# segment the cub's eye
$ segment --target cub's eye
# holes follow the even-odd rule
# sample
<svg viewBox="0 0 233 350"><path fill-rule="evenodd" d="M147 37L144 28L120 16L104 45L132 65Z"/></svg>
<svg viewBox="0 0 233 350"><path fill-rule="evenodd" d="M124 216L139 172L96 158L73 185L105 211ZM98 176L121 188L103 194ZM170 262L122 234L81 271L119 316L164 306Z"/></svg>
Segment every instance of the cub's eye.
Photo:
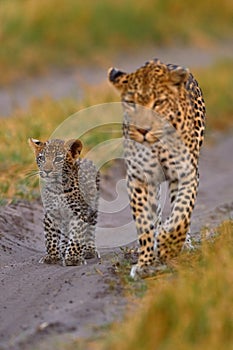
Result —
<svg viewBox="0 0 233 350"><path fill-rule="evenodd" d="M55 157L54 162L57 163L62 162L64 158L63 157L62 155L59 155Z"/></svg>
<svg viewBox="0 0 233 350"><path fill-rule="evenodd" d="M43 155L38 155L37 160L38 163L44 162L45 160L45 156Z"/></svg>

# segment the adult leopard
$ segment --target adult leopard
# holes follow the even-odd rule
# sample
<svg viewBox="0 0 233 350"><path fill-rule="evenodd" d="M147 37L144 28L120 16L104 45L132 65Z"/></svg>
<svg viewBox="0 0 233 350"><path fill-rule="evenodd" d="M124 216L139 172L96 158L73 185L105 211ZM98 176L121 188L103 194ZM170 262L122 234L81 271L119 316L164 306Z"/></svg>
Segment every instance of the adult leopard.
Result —
<svg viewBox="0 0 233 350"><path fill-rule="evenodd" d="M97 222L99 190L99 175L95 166L92 161L85 159L80 159L80 153L82 149L82 144L80 140L70 140L66 141L58 139L52 139L45 142L30 138L29 143L35 154L41 180L41 191L44 210L44 223L45 241L47 253L41 260L41 262L52 264L56 263L60 261L64 266L71 265L79 265L85 263L87 258L99 257L95 244L95 227Z"/></svg>
<svg viewBox="0 0 233 350"><path fill-rule="evenodd" d="M197 194L199 180L198 161L201 147L203 142L205 125L205 105L202 93L197 82L188 69L175 65L162 63L158 58L150 61L132 73L127 73L111 67L108 75L111 83L120 91L124 114L123 127L125 159L127 170L127 185L132 212L136 225L139 243L139 256L137 264L131 268L131 276L139 275L146 276L155 270L154 266L165 263L178 254L181 250L185 243L189 241L189 232L191 217ZM164 223L161 222L160 193L160 185L165 179L169 182L171 209L171 213Z"/></svg>

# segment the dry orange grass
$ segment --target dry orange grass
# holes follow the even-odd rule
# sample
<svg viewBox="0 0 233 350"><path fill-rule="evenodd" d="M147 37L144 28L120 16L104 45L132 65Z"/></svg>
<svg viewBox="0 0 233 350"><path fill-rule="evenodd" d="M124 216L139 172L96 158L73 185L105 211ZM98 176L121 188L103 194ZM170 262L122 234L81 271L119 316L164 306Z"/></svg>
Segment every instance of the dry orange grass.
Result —
<svg viewBox="0 0 233 350"><path fill-rule="evenodd" d="M164 274L147 280L148 290L144 298L139 300L133 312L128 313L122 323L114 324L111 329L99 341L79 341L62 347L66 350L78 349L93 350L114 350L118 349L127 350L171 350L185 350L189 349L196 350L203 349L220 350L232 350L233 338L233 269L233 222L229 221L221 224L216 230L216 236L209 240L204 240L200 248L192 254L183 254L177 261L176 271L172 274Z"/></svg>

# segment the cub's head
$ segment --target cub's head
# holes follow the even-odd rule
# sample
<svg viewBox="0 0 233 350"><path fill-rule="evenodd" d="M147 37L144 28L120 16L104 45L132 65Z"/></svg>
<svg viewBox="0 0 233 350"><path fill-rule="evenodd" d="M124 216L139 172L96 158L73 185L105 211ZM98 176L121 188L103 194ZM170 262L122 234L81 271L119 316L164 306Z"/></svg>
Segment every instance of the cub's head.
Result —
<svg viewBox="0 0 233 350"><path fill-rule="evenodd" d="M64 170L72 169L80 155L82 148L82 142L78 139L73 139L66 141L61 140L57 139L52 139L45 142L40 141L36 139L31 138L30 137L28 141L35 155L37 164L39 169L39 174L42 179L49 182L53 181L62 176Z"/></svg>
<svg viewBox="0 0 233 350"><path fill-rule="evenodd" d="M171 66L164 64L156 59L150 61L132 73L127 73L115 68L110 68L108 74L109 80L120 93L122 102L124 107L133 110L135 109L137 105L152 109L159 114L166 116L170 113L176 114L182 110L182 104L180 100L185 92L185 85L189 76L189 71L183 67Z"/></svg>

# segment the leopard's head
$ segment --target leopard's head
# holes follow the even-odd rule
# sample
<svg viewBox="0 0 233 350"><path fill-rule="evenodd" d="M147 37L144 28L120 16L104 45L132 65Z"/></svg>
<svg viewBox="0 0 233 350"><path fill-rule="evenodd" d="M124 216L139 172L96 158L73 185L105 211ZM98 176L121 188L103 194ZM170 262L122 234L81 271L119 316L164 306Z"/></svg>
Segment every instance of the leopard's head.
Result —
<svg viewBox="0 0 233 350"><path fill-rule="evenodd" d="M82 142L78 139L72 139L67 141L56 139L52 139L45 142L35 139L31 138L28 140L29 144L33 150L39 170L39 174L42 179L47 182L51 182L55 181L59 178L64 175L64 170L68 169L72 169L80 155L82 148Z"/></svg>
<svg viewBox="0 0 233 350"><path fill-rule="evenodd" d="M124 107L132 110L136 108L136 104L153 110L160 115L167 117L171 114L170 118L175 118L177 114L180 115L183 111L183 101L186 90L185 85L189 77L189 72L187 68L166 65L156 59L150 61L132 73L127 73L115 68L110 68L108 74L109 80L120 93L122 102Z"/></svg>

